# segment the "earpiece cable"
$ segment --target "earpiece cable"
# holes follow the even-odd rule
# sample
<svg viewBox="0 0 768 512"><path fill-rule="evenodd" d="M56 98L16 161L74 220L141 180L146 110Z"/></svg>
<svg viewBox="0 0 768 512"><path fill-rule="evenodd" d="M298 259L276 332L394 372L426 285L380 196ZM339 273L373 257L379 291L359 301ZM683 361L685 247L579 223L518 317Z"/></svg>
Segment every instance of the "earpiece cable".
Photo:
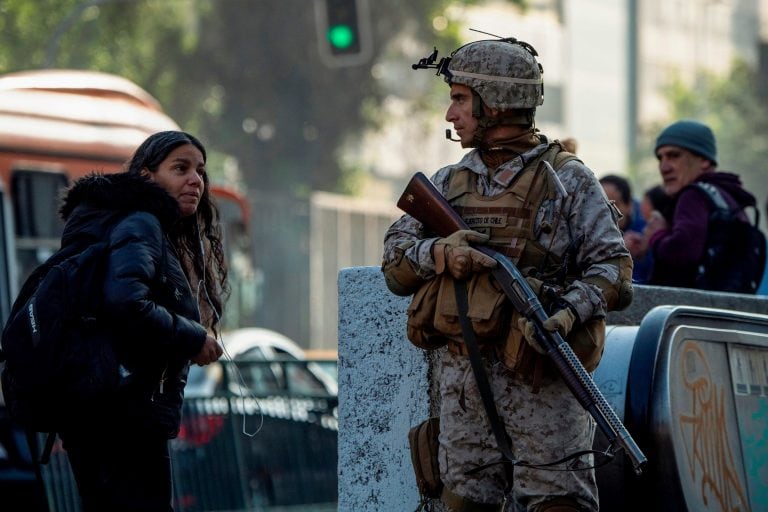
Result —
<svg viewBox="0 0 768 512"><path fill-rule="evenodd" d="M242 401L242 412L243 416L242 425L242 433L249 437L253 437L259 433L264 424L264 417L262 408L258 400L252 390L247 386L239 368L228 351L220 334L221 328L216 336L217 340L222 348L225 358L236 375L236 381L238 388L238 393ZM201 311L201 289L205 295L205 299L214 315L218 324L223 325L222 319L212 302L208 293L206 283L205 258L205 251L199 223L198 222L197 228L200 251L203 263L203 270L201 280L199 278L196 293L196 300L199 308ZM248 431L246 419L246 398L251 398L256 405L259 417L258 427L252 432Z"/></svg>

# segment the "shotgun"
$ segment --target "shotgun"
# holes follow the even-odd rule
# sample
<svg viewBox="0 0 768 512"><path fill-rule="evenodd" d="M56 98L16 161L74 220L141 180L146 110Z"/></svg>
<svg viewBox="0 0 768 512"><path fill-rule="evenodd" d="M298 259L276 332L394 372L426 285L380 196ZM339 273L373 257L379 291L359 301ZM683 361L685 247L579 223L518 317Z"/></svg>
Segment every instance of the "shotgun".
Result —
<svg viewBox="0 0 768 512"><path fill-rule="evenodd" d="M542 326L548 317L541 303L522 274L512 261L502 254L486 246L479 245L474 248L495 259L498 264L491 271L516 311L534 323L537 338L570 390L583 407L588 411L607 438L611 446L618 445L629 458L637 475L641 474L647 459L607 401L572 349L558 332L549 332ZM407 185L397 204L399 208L417 220L440 237L446 237L458 230L470 229L428 178L422 172L417 172Z"/></svg>

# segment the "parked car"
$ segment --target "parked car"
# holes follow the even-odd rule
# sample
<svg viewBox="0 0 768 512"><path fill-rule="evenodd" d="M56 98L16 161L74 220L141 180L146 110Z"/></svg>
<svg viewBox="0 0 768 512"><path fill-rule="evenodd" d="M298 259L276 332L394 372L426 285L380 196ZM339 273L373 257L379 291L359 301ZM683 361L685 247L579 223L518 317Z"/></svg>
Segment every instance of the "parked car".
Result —
<svg viewBox="0 0 768 512"><path fill-rule="evenodd" d="M260 509L264 507L311 506L313 510L335 510L337 502L338 389L337 380L313 361L307 360L304 351L292 340L276 332L261 328L246 328L224 333L222 337L225 353L220 361L203 367L191 366L186 391L181 431L172 444L174 471L175 508L180 512L215 510Z"/></svg>
<svg viewBox="0 0 768 512"><path fill-rule="evenodd" d="M338 351L329 349L311 349L305 351L305 357L314 362L325 372L331 376L334 382L338 383Z"/></svg>
<svg viewBox="0 0 768 512"><path fill-rule="evenodd" d="M219 362L201 367L195 365L191 366L185 393L188 398L206 397L224 391L237 395L247 395L264 396L274 394L331 397L338 396L338 381L316 361L307 361L304 352L295 341L275 331L263 328L251 327L226 332L221 336L225 352ZM269 362L269 364L244 364L247 362ZM236 361L243 364L229 364Z"/></svg>

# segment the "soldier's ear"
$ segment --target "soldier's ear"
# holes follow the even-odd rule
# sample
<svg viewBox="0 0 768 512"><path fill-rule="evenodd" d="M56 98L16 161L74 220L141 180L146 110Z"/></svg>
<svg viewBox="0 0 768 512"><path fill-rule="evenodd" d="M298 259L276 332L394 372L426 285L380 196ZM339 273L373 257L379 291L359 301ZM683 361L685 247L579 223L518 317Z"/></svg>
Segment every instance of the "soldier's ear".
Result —
<svg viewBox="0 0 768 512"><path fill-rule="evenodd" d="M149 169L145 167L140 171L140 175L145 178L151 178L152 173L148 170Z"/></svg>

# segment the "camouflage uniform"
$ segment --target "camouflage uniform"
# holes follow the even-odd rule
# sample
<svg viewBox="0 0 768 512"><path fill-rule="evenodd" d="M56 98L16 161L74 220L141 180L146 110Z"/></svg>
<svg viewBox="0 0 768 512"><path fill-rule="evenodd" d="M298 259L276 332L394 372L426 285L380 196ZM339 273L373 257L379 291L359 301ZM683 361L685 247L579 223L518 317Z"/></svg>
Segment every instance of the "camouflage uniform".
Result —
<svg viewBox="0 0 768 512"><path fill-rule="evenodd" d="M573 397L562 380L545 377L538 393L532 393L530 382L506 368L497 360L485 364L497 408L511 440L511 448L516 457L532 463L548 462L560 459L578 451L591 448L595 430L594 420ZM478 465L499 460L500 454L490 428L468 359L446 350L442 355L442 377L440 381L441 405L441 432L439 458L442 481L455 493L481 503L498 503L502 502L506 479L504 468L498 464L468 476L464 472ZM516 466L514 473L514 484L509 501L515 504L509 510L524 510L554 496L575 496L589 510L598 510L595 478L593 470L567 471L547 471ZM592 466L592 456L585 456L568 463L569 469Z"/></svg>
<svg viewBox="0 0 768 512"><path fill-rule="evenodd" d="M601 357L606 311L627 307L632 297L631 280L632 262L617 225L617 212L610 206L596 177L583 163L532 129L535 110L543 101L542 68L531 45L512 38L471 42L437 63L437 52L419 61L413 68L435 68L448 84L468 87L472 92L471 117L478 120L470 141L462 139L463 146L475 147L458 163L439 170L431 180L470 227L489 236L487 244L512 259L523 272L555 286L555 296L540 297L544 306L576 318L577 323L565 338L588 369L594 368ZM451 273L437 274L432 250L438 240L410 215L404 215L386 232L382 269L389 289L398 295L414 295L408 314L408 338L420 348L431 349L449 343L441 358L440 385L441 400L439 461L441 477L449 493L441 498L458 510L487 510L506 501L508 510L531 511L558 501L567 509L598 510L596 483L590 455L580 457L552 471L516 466L511 489L503 465L495 464L468 475L467 471L501 459L461 336L455 303L450 305ZM502 312L509 302L497 299L487 270L475 270L468 284L471 323L481 349L498 412L510 438L515 458L532 463L547 463L592 447L596 425L555 372L540 370L547 362L525 342L514 311L509 318ZM548 161L556 171L546 177L538 161ZM492 302L494 310L487 316L472 313L483 309ZM586 341L584 352L578 351L582 340ZM475 320L492 318L487 324Z"/></svg>
<svg viewBox="0 0 768 512"><path fill-rule="evenodd" d="M557 174L567 193L565 197L544 200L536 215L533 230L539 243L555 254L564 255L573 240L578 240L574 258L581 270L581 278L568 285L563 296L574 308L582 322L595 317L604 317L607 310L617 308L616 297L622 284L631 272L631 261L617 226L615 214L594 174L581 161L573 160L564 164ZM544 377L537 394L532 392L530 382L504 366L500 361L491 358L487 361L489 378L500 415L512 440L512 447L516 457L533 463L553 461L575 451L592 448L595 424L559 378ZM447 487L459 495L481 503L498 503L502 501L505 477L503 467L496 465L467 477L464 471L500 458L467 358L446 350L442 356L440 461L442 478ZM511 498L518 510L532 509L536 504L556 496L574 496L586 510L598 510L594 470L562 471L553 472L520 467L515 469L515 480ZM420 222L405 214L389 228L385 237L383 267L386 276L396 261L405 258L416 276L425 282L435 278L435 268L431 250L438 238L427 238ZM503 193L525 165L549 148L544 137L542 143L520 156L504 163L495 170L492 180L477 150L472 150L458 163L439 170L431 179L438 189L446 196L450 174L463 167L476 174L477 192L483 196L492 197ZM592 461L585 458L574 464L589 465ZM554 222L559 215L564 221ZM608 305L606 296L613 297Z"/></svg>

